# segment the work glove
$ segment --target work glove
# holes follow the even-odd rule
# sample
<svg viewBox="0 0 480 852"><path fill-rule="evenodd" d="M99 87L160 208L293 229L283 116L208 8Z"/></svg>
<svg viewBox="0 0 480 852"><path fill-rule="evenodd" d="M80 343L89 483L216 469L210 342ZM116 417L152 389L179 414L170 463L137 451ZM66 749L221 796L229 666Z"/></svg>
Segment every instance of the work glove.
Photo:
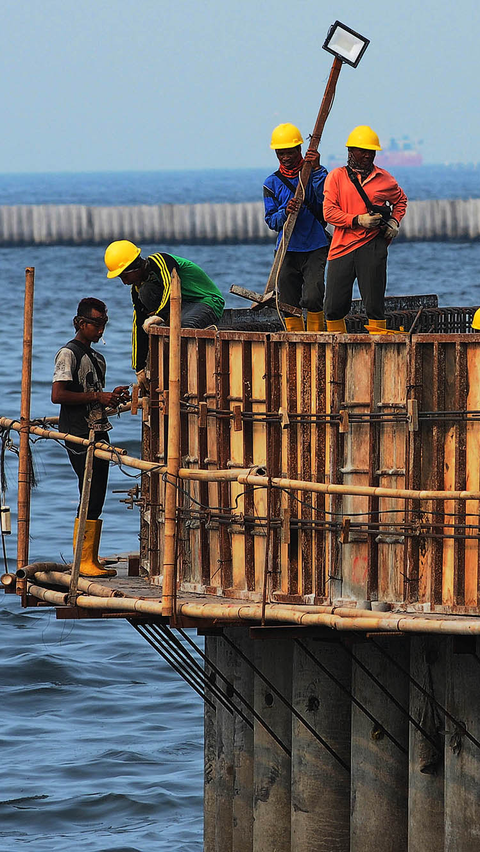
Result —
<svg viewBox="0 0 480 852"><path fill-rule="evenodd" d="M386 239L392 240L396 238L398 234L399 230L399 225L397 221L392 217L388 222L384 231L384 235Z"/></svg>
<svg viewBox="0 0 480 852"><path fill-rule="evenodd" d="M143 329L146 333L150 327L156 325L164 325L164 320L160 316L156 315L151 316L147 317L143 324Z"/></svg>
<svg viewBox="0 0 480 852"><path fill-rule="evenodd" d="M378 227L382 219L381 214L372 214L368 213L366 214L359 214L357 217L358 225L368 230Z"/></svg>
<svg viewBox="0 0 480 852"><path fill-rule="evenodd" d="M145 369L142 369L136 372L137 381L140 389L143 395L149 395L149 383L147 378Z"/></svg>

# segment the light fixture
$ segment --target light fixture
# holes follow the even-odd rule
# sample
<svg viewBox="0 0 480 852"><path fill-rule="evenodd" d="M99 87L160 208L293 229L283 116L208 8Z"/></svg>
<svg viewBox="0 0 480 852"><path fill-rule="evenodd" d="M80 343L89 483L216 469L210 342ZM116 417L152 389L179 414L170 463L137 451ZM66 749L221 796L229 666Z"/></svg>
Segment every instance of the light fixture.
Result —
<svg viewBox="0 0 480 852"><path fill-rule="evenodd" d="M356 68L370 42L370 41L337 20L330 28L323 46L324 49L342 61Z"/></svg>

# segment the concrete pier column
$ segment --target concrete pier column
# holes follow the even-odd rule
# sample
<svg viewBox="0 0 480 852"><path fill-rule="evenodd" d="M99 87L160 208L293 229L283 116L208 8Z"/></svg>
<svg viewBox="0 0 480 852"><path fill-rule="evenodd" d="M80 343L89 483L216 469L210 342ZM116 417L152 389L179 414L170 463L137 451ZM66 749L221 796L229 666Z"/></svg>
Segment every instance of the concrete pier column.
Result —
<svg viewBox="0 0 480 852"><path fill-rule="evenodd" d="M236 714L234 718L233 791L233 811L232 852L251 852L253 844L253 766L254 732L240 715ZM233 685L236 691L242 695L252 708L254 704L254 673L252 668L244 661L240 655L236 655L233 671ZM224 632L247 658L252 658L255 644L249 638L248 630L243 627L225 629ZM253 715L235 694L233 700L247 718L253 720Z"/></svg>
<svg viewBox="0 0 480 852"><path fill-rule="evenodd" d="M216 780L216 712L209 704L205 703L204 708L204 852L215 852L215 826L216 820L215 816ZM205 655L216 665L216 657L217 637L205 636ZM214 678L211 668L205 663L207 677ZM208 697L213 700L211 693L207 693Z"/></svg>
<svg viewBox="0 0 480 852"><path fill-rule="evenodd" d="M480 848L480 749L465 736L448 718L445 723L447 732L445 746L445 852L477 852ZM446 709L454 715L476 739L480 742L480 668L478 640L468 637L456 637L447 639L446 682Z"/></svg>
<svg viewBox="0 0 480 852"><path fill-rule="evenodd" d="M290 789L290 758L258 721L254 722L254 805L253 852L291 852ZM288 641L256 640L255 645L255 664L282 695L291 701L292 667L292 643ZM264 681L256 674L254 688L255 710L268 724L285 746L291 750L291 712Z"/></svg>
<svg viewBox="0 0 480 852"><path fill-rule="evenodd" d="M233 801L234 759L234 717L220 700L216 699L215 783L214 781L215 798L213 805L213 811L215 823L215 852L233 852ZM233 669L235 661L234 653L222 637L218 636L214 640L216 644L216 666L231 682L233 678ZM217 674L216 683L222 692L226 692L228 688L224 681Z"/></svg>
<svg viewBox="0 0 480 852"><path fill-rule="evenodd" d="M348 852L350 845L350 777L348 769L344 768L297 718L292 716L292 850L304 852ZM320 669L306 652L304 647L326 667L350 692L351 678L351 660L335 642L324 642L306 639L294 645L293 666L292 704L299 713L338 755L349 768L350 762L350 733L351 721L350 698Z"/></svg>
<svg viewBox="0 0 480 852"><path fill-rule="evenodd" d="M356 706L352 704L352 767L351 852L371 852L377 848L385 852L407 852L408 752L408 719L372 681L356 662L353 662L353 696L379 721L380 727L375 724ZM406 709L409 704L409 686L408 677L401 674L381 653L373 644L366 640L353 646L353 650L359 661L371 671ZM409 671L409 649L408 640L401 637L389 639L383 637L376 640ZM382 727L395 737L401 747L397 747L383 732Z"/></svg>
<svg viewBox="0 0 480 852"><path fill-rule="evenodd" d="M410 688L410 714L434 741L429 740L410 722L409 774L408 852L424 852L429 849L444 850L444 739L445 719L436 706L411 683ZM445 693L445 638L432 636L411 636L410 675L443 705Z"/></svg>

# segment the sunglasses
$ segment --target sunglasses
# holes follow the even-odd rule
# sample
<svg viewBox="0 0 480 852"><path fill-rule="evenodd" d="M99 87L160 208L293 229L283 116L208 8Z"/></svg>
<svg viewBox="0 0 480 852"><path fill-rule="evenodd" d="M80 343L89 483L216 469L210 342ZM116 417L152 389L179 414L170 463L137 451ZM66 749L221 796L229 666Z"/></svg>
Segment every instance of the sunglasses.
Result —
<svg viewBox="0 0 480 852"><path fill-rule="evenodd" d="M78 314L77 319L85 321L88 324L90 324L98 328L104 328L108 322L108 317L98 317L100 318L86 317Z"/></svg>

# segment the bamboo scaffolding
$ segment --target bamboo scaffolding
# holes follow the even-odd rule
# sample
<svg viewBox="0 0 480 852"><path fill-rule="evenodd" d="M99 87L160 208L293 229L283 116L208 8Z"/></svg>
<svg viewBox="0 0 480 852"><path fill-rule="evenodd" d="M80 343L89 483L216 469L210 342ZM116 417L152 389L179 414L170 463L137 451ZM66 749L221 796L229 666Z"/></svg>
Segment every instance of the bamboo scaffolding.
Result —
<svg viewBox="0 0 480 852"><path fill-rule="evenodd" d="M238 472L238 482L245 485L252 485L268 487L269 483L274 487L298 491L306 491L322 493L329 493L368 496L423 500L480 500L480 491L443 491L400 489L379 487L332 484L281 478L271 478L250 473L246 474Z"/></svg>
<svg viewBox="0 0 480 852"><path fill-rule="evenodd" d="M124 597L124 593L110 587L103 586L99 583L93 582L79 576L77 583L77 588L86 594L99 597L105 598L116 597L114 598ZM37 571L33 575L36 581L45 584L61 585L69 587L70 583L70 573L50 571L45 572Z"/></svg>
<svg viewBox="0 0 480 852"><path fill-rule="evenodd" d="M21 390L20 430L18 476L18 503L17 526L17 568L28 563L30 516L31 470L30 459L29 430L31 395L32 352L33 338L34 273L34 268L28 267L25 271L25 288L22 371Z"/></svg>
<svg viewBox="0 0 480 852"><path fill-rule="evenodd" d="M276 604L267 604L265 608L265 621L313 627L327 627L340 631L437 634L458 635L480 635L480 618L452 616L442 617L433 614L429 617L400 613L383 613L377 617L371 614L366 618L361 610L353 618L339 613L355 611L350 608L336 608L335 613L319 612L320 607L314 608ZM216 620L220 622L255 622L260 624L262 620L262 604L210 603L181 602L176 608L177 614L197 619ZM84 594L77 596L76 605L85 609L124 612L135 612L156 616L163 616L162 602L135 598L102 597ZM66 606L67 594L45 589L34 584L28 584L28 593L41 600L59 606Z"/></svg>
<svg viewBox="0 0 480 852"><path fill-rule="evenodd" d="M158 464L127 455L127 451L123 448L101 449L102 446L109 447L98 441L94 454L100 458L142 471L156 473L163 476L167 471L167 466ZM201 481L237 481L239 474L249 474L258 470L258 465L251 468L231 468L223 470L186 469L180 468L177 475L181 479L189 479ZM89 443L87 439L54 430L49 430L36 426L30 426L28 431L45 439L60 440L65 440L85 446ZM20 432L22 427L19 421L4 417L0 417L0 428L7 428Z"/></svg>
<svg viewBox="0 0 480 852"><path fill-rule="evenodd" d="M181 330L181 295L180 280L177 273L174 269L171 276L169 357L168 437L167 456L167 478L165 484L164 504L165 508L163 570L162 611L164 616L172 616L174 612L175 578L177 485L176 481L180 467L180 352Z"/></svg>

